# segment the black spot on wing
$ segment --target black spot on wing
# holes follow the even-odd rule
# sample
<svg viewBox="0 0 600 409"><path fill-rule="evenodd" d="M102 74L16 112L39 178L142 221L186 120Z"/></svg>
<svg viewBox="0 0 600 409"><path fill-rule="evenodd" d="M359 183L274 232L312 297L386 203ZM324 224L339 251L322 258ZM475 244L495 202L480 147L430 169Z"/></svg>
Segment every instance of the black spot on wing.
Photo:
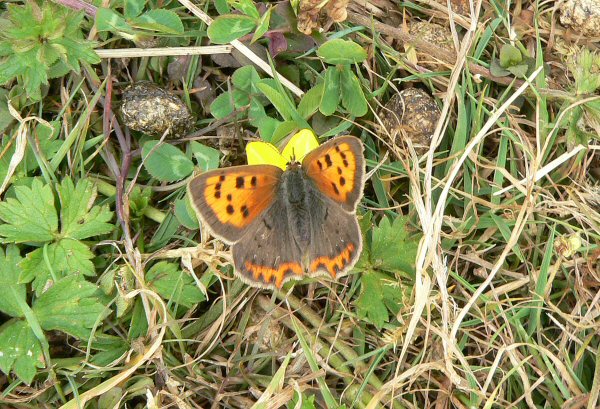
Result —
<svg viewBox="0 0 600 409"><path fill-rule="evenodd" d="M340 193L336 183L332 182L332 187L336 195L339 195Z"/></svg>
<svg viewBox="0 0 600 409"><path fill-rule="evenodd" d="M242 176L238 176L236 179L236 188L243 188L245 183L244 177Z"/></svg>
<svg viewBox="0 0 600 409"><path fill-rule="evenodd" d="M229 204L226 209L227 213L231 215L233 214L235 210L234 209L232 205L230 204Z"/></svg>

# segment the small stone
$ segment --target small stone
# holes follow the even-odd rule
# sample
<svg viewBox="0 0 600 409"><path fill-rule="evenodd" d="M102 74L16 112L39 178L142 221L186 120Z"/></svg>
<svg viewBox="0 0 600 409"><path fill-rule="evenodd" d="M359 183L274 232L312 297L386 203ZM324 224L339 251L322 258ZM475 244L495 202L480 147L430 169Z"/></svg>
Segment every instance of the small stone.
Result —
<svg viewBox="0 0 600 409"><path fill-rule="evenodd" d="M155 84L147 81L142 81L129 86L123 91L121 109L124 122L129 128L152 136L161 137L168 130L169 137L181 137L192 129L194 120L186 105L174 94L161 88Z"/></svg>
<svg viewBox="0 0 600 409"><path fill-rule="evenodd" d="M587 37L600 37L600 0L566 0L560 7L560 21L564 26L572 28L575 31Z"/></svg>
<svg viewBox="0 0 600 409"><path fill-rule="evenodd" d="M432 136L441 114L439 109L433 98L423 90L416 88L409 88L402 91L392 97L384 106L379 113L384 128L383 133L388 133L392 137L395 144L401 145L406 139L410 140L416 152L420 155L426 152L429 148Z"/></svg>

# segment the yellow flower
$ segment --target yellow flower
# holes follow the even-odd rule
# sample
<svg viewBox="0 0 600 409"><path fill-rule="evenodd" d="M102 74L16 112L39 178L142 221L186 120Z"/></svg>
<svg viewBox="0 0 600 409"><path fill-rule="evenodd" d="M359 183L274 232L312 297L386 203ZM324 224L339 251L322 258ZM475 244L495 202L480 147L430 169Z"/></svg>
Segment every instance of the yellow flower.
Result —
<svg viewBox="0 0 600 409"><path fill-rule="evenodd" d="M246 147L247 158L249 165L264 164L268 164L273 165L285 170L288 163L294 161L301 162L305 155L319 146L319 143L314 133L308 129L303 129L294 135L280 153L277 147L269 143L263 142L251 142Z"/></svg>

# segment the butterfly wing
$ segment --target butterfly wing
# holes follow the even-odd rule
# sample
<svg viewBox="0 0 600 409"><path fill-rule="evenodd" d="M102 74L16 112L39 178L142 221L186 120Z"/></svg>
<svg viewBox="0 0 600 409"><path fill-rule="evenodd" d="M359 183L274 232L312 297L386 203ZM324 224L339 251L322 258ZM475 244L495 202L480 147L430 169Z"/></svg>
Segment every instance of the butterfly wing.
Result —
<svg viewBox="0 0 600 409"><path fill-rule="evenodd" d="M302 166L307 176L312 179L319 191L336 203L340 204L345 211L353 212L362 195L364 184L365 164L362 141L353 136L341 136L330 140L308 154L302 162Z"/></svg>
<svg viewBox="0 0 600 409"><path fill-rule="evenodd" d="M356 216L353 212L348 212L342 209L339 204L315 190L309 194L309 200L311 211L311 243L308 250L308 274L312 276L325 273L334 278L344 274L354 266L360 255L362 248L362 237Z"/></svg>
<svg viewBox="0 0 600 409"><path fill-rule="evenodd" d="M304 270L302 266L300 252L292 237L285 206L282 200L276 199L272 206L262 215L255 220L240 240L233 245L232 251L235 271L242 280L251 285L266 288L281 287L283 283L291 279L301 279L304 275Z"/></svg>
<svg viewBox="0 0 600 409"><path fill-rule="evenodd" d="M188 194L191 199L191 203L202 222L208 226L215 236L228 243L236 242L242 237L250 225L273 205L281 179L282 170L276 166L266 165L245 165L208 171L197 176L188 183Z"/></svg>

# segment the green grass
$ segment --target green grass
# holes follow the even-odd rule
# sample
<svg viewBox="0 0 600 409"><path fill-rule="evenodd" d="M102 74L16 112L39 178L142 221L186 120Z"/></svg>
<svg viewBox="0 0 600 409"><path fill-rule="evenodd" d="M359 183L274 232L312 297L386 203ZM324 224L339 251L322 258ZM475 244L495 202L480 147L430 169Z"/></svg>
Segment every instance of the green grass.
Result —
<svg viewBox="0 0 600 409"><path fill-rule="evenodd" d="M433 20L451 35L447 4L394 3L396 13L378 12L378 2L363 6L353 2L347 19L307 36L291 29L298 21L288 3L257 5L251 1L202 3L193 15L189 2L133 0L124 8L113 2L110 9L87 8L85 17L67 9L83 3L64 0L47 3L14 1L0 3L0 186L0 407L17 408L209 407L214 408L596 408L600 403L598 292L600 285L600 56L587 42L571 43L562 33L558 16L547 2L484 3L473 33L468 14L455 17L456 44L468 46L464 54L442 49L427 33L410 33L411 22ZM230 249L201 226L187 200L186 185L195 172L246 163L245 145L254 140L280 142L307 125L323 140L342 134L352 134L364 141L368 178L357 214L364 240L362 257L351 273L341 279L307 279L278 291L254 289L233 276ZM119 111L124 89L133 79L150 81L174 94L196 119L186 135L151 135L126 125ZM281 78L273 79L234 52L242 67L232 67L232 55L148 56L99 60L91 49L197 46L229 41L234 23L247 46L252 38L265 64L285 76L303 95ZM441 114L439 130L428 142L432 149L415 149L417 118L395 128L381 126L385 104L396 93L413 86L432 96ZM198 12L219 20L209 33ZM263 53L283 44L283 51L269 59ZM347 94L322 96L327 87Z"/></svg>

